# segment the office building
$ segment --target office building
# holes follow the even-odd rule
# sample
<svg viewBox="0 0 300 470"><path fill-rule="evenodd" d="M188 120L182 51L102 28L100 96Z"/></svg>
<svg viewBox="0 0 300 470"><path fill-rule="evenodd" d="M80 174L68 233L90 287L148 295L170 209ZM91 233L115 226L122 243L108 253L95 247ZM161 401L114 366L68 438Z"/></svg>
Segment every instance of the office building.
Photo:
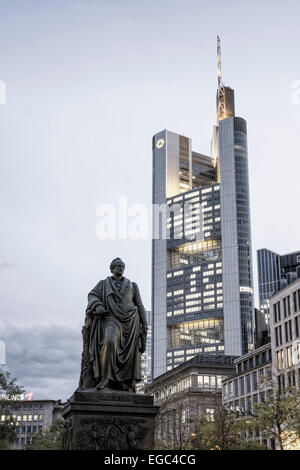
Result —
<svg viewBox="0 0 300 470"><path fill-rule="evenodd" d="M295 386L299 387L300 383L300 277L273 295L270 299L270 324L273 366L277 373L278 377L279 385L283 387L290 386Z"/></svg>
<svg viewBox="0 0 300 470"><path fill-rule="evenodd" d="M154 404L160 407L159 415L156 420L155 436L158 441L162 441L167 444L173 444L183 439L188 439L193 428L200 416L205 413L213 415L215 411L222 403L222 381L226 378L234 374L235 370L234 361L235 357L222 355L207 355L200 354L195 356L191 359L177 367L156 378L151 384L146 386L144 390L146 394L154 396Z"/></svg>
<svg viewBox="0 0 300 470"><path fill-rule="evenodd" d="M265 314L268 325L270 320L269 313L269 300L272 295L291 282L295 279L300 276L300 251L281 255L265 248L257 250L258 279L259 297L259 309Z"/></svg>
<svg viewBox="0 0 300 470"><path fill-rule="evenodd" d="M60 401L48 400L38 400L22 401L20 400L15 402L16 406L15 411L12 405L8 406L3 403L1 405L0 418L3 423L9 416L13 416L17 425L16 429L17 437L13 447L15 449L21 449L31 442L32 438L38 433L43 431L51 426L56 421L62 419L61 410L65 404Z"/></svg>
<svg viewBox="0 0 300 470"><path fill-rule="evenodd" d="M143 387L151 383L152 379L151 358L152 334L151 328L152 316L151 312L147 311L146 314L148 326L148 332L147 336L146 349L141 359L141 372L142 380L137 383L137 392L142 392Z"/></svg>
<svg viewBox="0 0 300 470"><path fill-rule="evenodd" d="M284 389L288 387L300 387L300 278L297 278L274 294L270 299L270 343L261 346L250 353L240 357L235 360L236 371L235 375L223 381L223 404L235 413L237 421L242 415L252 417L255 403L259 403L264 401L268 392L271 388L271 381L276 389ZM251 438L256 438L262 444L271 449L279 448L274 439L263 439L259 432ZM299 441L295 444L299 446Z"/></svg>
<svg viewBox="0 0 300 470"><path fill-rule="evenodd" d="M271 376L272 370L272 363L271 342L254 350L249 353L234 360L235 368L235 373L232 377L228 378L223 381L223 405L234 412L237 420L245 416L252 417L255 403L263 402L270 388L267 379ZM257 439L262 445L271 449L275 449L275 443L273 439L264 439L258 431L252 438Z"/></svg>
<svg viewBox="0 0 300 470"><path fill-rule="evenodd" d="M235 117L233 89L223 86L220 70L220 50L218 41L217 125L213 130L210 156L193 151L191 138L164 129L153 137L153 224L152 259L152 373L154 378L168 371L199 353L222 354L239 356L253 350L253 326L254 314L250 219L246 122L243 118Z"/></svg>

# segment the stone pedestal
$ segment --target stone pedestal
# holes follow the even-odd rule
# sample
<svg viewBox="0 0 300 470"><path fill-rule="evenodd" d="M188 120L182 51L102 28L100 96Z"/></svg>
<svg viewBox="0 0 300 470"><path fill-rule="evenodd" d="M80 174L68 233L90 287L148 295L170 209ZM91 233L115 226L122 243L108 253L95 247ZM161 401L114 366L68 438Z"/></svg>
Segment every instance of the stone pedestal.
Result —
<svg viewBox="0 0 300 470"><path fill-rule="evenodd" d="M65 422L63 441L64 450L138 450L154 448L154 421L160 407L153 406L153 397L127 392L105 389L100 392L93 389L82 391L76 391L62 411Z"/></svg>

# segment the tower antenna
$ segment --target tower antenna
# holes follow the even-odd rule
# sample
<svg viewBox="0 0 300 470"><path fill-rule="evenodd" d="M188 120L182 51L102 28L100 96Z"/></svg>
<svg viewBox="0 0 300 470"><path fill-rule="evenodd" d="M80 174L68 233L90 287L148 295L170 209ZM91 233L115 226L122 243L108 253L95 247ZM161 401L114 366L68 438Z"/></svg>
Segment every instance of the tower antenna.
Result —
<svg viewBox="0 0 300 470"><path fill-rule="evenodd" d="M225 92L224 85L222 80L221 61L221 43L220 38L217 34L217 68L218 80L217 101L217 120L223 119L225 114Z"/></svg>

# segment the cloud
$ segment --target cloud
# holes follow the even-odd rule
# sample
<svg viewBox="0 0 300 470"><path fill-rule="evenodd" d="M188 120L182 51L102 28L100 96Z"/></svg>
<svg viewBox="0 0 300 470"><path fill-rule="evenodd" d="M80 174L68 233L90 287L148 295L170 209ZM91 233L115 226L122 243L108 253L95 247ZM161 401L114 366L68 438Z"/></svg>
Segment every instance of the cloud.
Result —
<svg viewBox="0 0 300 470"><path fill-rule="evenodd" d="M14 376L18 379L18 383L24 386L26 392L33 392L33 399L59 399L66 400L74 391L77 387L80 373L80 364L81 350L82 346L80 329L70 328L58 325L47 325L39 324L28 327L20 327L7 323L0 323L0 338L6 342L6 369Z"/></svg>

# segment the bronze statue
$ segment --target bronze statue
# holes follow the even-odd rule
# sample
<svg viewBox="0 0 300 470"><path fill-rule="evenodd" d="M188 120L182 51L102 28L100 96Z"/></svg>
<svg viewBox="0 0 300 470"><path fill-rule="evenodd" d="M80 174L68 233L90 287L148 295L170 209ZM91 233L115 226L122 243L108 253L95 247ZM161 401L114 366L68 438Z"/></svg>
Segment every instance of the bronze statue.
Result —
<svg viewBox="0 0 300 470"><path fill-rule="evenodd" d="M83 347L81 373L79 389L83 390L94 387L99 390L106 388L136 392L136 382L141 381L141 354L145 351L148 326L144 309L137 284L124 277L125 264L119 257L112 261L110 268L112 275L99 282L93 290L89 293L85 324L82 331L83 337Z"/></svg>

